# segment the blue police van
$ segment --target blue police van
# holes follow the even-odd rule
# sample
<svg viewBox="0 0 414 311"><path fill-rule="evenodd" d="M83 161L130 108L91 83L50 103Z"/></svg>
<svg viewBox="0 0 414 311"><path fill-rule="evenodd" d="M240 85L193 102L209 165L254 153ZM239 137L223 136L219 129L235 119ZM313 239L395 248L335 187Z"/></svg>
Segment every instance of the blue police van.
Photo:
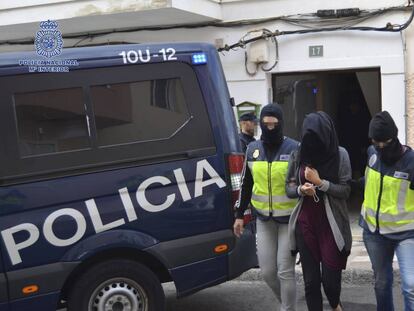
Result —
<svg viewBox="0 0 414 311"><path fill-rule="evenodd" d="M56 58L45 59L32 52L0 53L0 234L0 311L52 311L65 306L68 311L139 310L163 310L165 304L161 283L174 281L178 298L236 277L256 264L254 234L248 229L239 240L231 233L234 217L233 206L238 197L243 161L230 98L218 55L213 46L201 43L175 43L171 44L138 44L66 49Z"/></svg>

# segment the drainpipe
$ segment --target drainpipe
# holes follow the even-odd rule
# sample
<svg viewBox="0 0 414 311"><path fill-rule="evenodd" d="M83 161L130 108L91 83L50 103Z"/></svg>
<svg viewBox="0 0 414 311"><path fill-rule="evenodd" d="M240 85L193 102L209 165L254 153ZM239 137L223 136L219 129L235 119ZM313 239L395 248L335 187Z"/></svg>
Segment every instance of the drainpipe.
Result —
<svg viewBox="0 0 414 311"><path fill-rule="evenodd" d="M406 121L406 127L407 131L406 136L407 144L412 147L414 147L414 23L411 23L408 28L404 31L405 41L405 47L406 77L406 113L407 117Z"/></svg>

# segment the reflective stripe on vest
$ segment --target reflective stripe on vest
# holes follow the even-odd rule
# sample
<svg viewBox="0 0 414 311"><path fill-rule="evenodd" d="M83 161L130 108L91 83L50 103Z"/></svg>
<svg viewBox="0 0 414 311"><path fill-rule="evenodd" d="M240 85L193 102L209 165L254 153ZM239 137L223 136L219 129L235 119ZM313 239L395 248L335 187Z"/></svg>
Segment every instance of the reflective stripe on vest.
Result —
<svg viewBox="0 0 414 311"><path fill-rule="evenodd" d="M378 221L380 233L384 234L400 232L414 229L414 191L409 188L410 181L385 175L382 181L383 185L380 203L380 209L378 215ZM380 193L381 173L367 167L365 177L365 187L363 207L361 213L368 226L371 231L375 231L376 227L376 217L378 201Z"/></svg>
<svg viewBox="0 0 414 311"><path fill-rule="evenodd" d="M273 216L289 216L297 203L297 199L291 199L286 196L285 185L285 181L287 173L288 162L280 161L271 162L263 161L249 161L248 164L251 171L254 183L252 193L251 203L260 214L268 216L271 211ZM272 175L269 181L269 173Z"/></svg>

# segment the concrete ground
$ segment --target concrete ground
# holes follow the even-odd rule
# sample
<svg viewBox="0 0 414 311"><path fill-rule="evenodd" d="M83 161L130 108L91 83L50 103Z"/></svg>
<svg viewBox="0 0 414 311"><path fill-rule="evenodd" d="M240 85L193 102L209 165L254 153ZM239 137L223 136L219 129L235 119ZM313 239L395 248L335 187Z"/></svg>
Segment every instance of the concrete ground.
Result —
<svg viewBox="0 0 414 311"><path fill-rule="evenodd" d="M269 288L261 281L232 281L207 289L205 289L191 296L180 299L175 298L175 289L173 283L164 284L164 290L166 297L166 311L254 311L258 310L275 311L280 311L280 305ZM343 285L341 296L344 311L376 311L376 302L373 287L355 284L353 285ZM303 288L304 287L299 285L297 295L297 307L296 311L307 311ZM399 288L396 284L394 287L394 300L395 310L403 310L403 303ZM332 310L324 297L324 310L328 311Z"/></svg>
<svg viewBox="0 0 414 311"><path fill-rule="evenodd" d="M259 310L280 311L280 305L270 290L263 281L259 269L251 269L235 280L201 291L189 297L179 299L175 298L175 288L171 282L163 286L167 300L167 311L184 311L188 310L203 311L244 311ZM343 271L342 278L343 278L341 296L344 311L376 311L376 304L373 281L373 274L370 261L362 239L362 230L358 224L361 204L360 198L353 197L349 203L349 214L353 239L353 246L347 264L347 269ZM398 264L394 257L394 302L395 310L403 310L403 300L400 288L400 284ZM307 311L304 293L301 266L296 265L296 274L298 282L297 311ZM324 294L324 310L332 310L326 300Z"/></svg>
<svg viewBox="0 0 414 311"><path fill-rule="evenodd" d="M198 292L191 296L179 299L176 298L176 291L173 283L162 284L166 297L166 311L186 311L190 310L199 311L244 311L259 310L280 311L280 305L271 291L263 281L259 269L251 269L236 279ZM343 277L341 297L344 311L376 311L376 304L373 283L373 275L369 258L362 240L362 231L358 224L360 209L358 203L352 202L349 211L353 241L352 250L348 260L347 269L343 271ZM398 264L395 259L394 264L395 280L393 289L395 310L403 310L403 300L400 288ZM296 273L298 282L297 293L297 311L307 311L304 293L301 267L297 264ZM324 310L332 310L329 305L324 297Z"/></svg>
<svg viewBox="0 0 414 311"><path fill-rule="evenodd" d="M343 284L373 285L373 274L370 261L362 239L362 230L359 224L360 206L362 205L361 198L354 196L349 200L348 205L349 215L353 239L353 243L350 256L348 258L347 265L347 269L342 272ZM238 280L247 281L262 281L259 269L251 269L242 275ZM394 279L396 284L398 285L400 281L398 263L395 256L394 259ZM296 272L299 283L302 282L302 271L300 265L296 265Z"/></svg>

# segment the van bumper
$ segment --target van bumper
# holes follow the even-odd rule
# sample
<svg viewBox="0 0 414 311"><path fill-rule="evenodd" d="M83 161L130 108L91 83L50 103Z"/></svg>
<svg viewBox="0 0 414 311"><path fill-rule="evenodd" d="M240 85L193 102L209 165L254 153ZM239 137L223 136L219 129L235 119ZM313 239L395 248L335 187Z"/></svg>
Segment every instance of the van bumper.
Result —
<svg viewBox="0 0 414 311"><path fill-rule="evenodd" d="M35 267L27 268L19 270L7 272L9 283L9 293L11 301L16 300L23 299L22 301L28 300L28 295L23 294L22 288L28 285L36 285L39 287L39 291L32 294L29 298L35 297L48 297L49 293L59 292L61 289L68 276L79 263L80 262L59 262ZM19 311L24 309L15 309ZM31 309L34 310L42 310L40 309Z"/></svg>
<svg viewBox="0 0 414 311"><path fill-rule="evenodd" d="M37 310L46 311L56 311L60 295L60 291L51 292L46 294L38 295L33 296L15 300L10 302L10 310L27 311L33 311Z"/></svg>

